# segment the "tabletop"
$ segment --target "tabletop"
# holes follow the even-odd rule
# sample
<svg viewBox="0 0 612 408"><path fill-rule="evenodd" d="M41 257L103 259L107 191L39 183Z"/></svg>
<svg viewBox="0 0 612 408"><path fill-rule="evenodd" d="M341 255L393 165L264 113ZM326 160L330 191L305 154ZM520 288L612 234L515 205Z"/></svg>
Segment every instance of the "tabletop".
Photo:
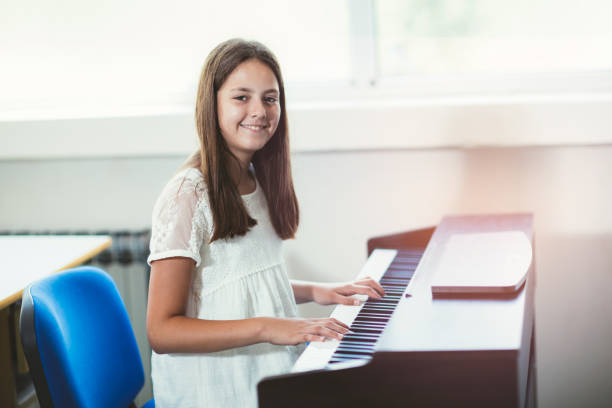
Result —
<svg viewBox="0 0 612 408"><path fill-rule="evenodd" d="M8 235L0 237L0 310L21 298L22 292L28 284L62 270L78 266L95 256L111 245L111 240L110 236L90 235L63 235L59 236L49 235Z"/></svg>

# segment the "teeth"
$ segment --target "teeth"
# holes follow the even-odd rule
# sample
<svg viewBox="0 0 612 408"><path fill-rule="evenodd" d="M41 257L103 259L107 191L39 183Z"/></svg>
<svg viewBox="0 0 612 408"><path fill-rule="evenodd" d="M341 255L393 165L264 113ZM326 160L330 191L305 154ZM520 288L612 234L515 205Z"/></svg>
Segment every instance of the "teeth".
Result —
<svg viewBox="0 0 612 408"><path fill-rule="evenodd" d="M248 125L241 125L244 127L248 129L254 130L257 131L261 130L265 127L264 126Z"/></svg>

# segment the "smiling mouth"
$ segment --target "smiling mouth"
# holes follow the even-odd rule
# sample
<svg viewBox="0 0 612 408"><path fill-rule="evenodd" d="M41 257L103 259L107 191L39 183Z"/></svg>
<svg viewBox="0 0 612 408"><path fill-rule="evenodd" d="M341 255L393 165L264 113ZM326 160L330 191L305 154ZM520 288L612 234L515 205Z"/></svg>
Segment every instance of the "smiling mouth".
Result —
<svg viewBox="0 0 612 408"><path fill-rule="evenodd" d="M268 128L268 125L256 125L244 124L240 124L240 126L250 130L256 131L260 131Z"/></svg>

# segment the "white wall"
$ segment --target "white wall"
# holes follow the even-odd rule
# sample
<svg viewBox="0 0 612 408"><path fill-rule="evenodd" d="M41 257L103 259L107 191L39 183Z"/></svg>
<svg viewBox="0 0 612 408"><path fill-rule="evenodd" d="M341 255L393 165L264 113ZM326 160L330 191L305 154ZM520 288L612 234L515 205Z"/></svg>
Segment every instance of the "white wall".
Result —
<svg viewBox="0 0 612 408"><path fill-rule="evenodd" d="M610 188L612 171L612 145L593 146L512 148L393 150L295 153L293 157L294 176L302 211L302 221L297 239L286 244L286 254L291 274L294 278L329 280L349 279L357 273L365 260L367 237L433 225L445 214L460 213L532 211L535 215L537 283L536 302L539 397L541 407L607 406L612 396L612 302L612 192ZM182 154L162 157L31 160L0 160L0 229L90 229L140 228L149 226L151 209L156 195L183 159ZM330 308L304 307L302 313L324 315Z"/></svg>

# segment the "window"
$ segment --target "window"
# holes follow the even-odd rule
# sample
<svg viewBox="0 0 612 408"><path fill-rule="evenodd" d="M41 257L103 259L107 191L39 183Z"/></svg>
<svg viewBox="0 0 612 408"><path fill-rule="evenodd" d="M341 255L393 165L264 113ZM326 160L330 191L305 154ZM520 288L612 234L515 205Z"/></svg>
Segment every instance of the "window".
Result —
<svg viewBox="0 0 612 408"><path fill-rule="evenodd" d="M377 78L384 81L394 78L425 80L430 91L446 91L435 89L437 80L449 91L490 90L507 90L538 91L551 89L585 91L585 87L597 88L603 76L609 91L609 77L612 70L612 3L606 0L586 0L578 2L567 0L378 0L375 4L375 22ZM596 80L598 85L592 86L584 81L585 77Z"/></svg>
<svg viewBox="0 0 612 408"><path fill-rule="evenodd" d="M142 107L162 112L193 104L200 72L206 56L219 42L234 37L259 40L270 47L280 59L286 82L298 85L316 80L322 82L348 82L350 63L348 2L344 1L311 0L304 2L277 0L254 2L245 0L219 1L188 0L171 3L157 0L109 0L101 2L74 0L20 2L9 0L0 4L0 115L11 118L11 112L26 110L62 115L107 111L116 113Z"/></svg>
<svg viewBox="0 0 612 408"><path fill-rule="evenodd" d="M10 0L0 4L0 90L0 119L13 117L21 110L43 111L127 112L134 107L143 107L144 111L165 112L192 106L200 71L205 57L214 45L230 37L256 39L268 45L280 59L291 101L311 101L317 103L394 95L410 96L557 91L612 91L612 3L607 0L403 0L319 0L299 1L271 0L254 3L246 0L224 1L188 0L172 3L156 0L111 0L100 2L73 0L21 2Z"/></svg>
<svg viewBox="0 0 612 408"><path fill-rule="evenodd" d="M377 34L381 76L391 76L417 74L490 73L562 72L604 70L612 69L612 26L609 21L612 16L612 4L608 1L597 1L589 0L580 2L563 0L547 1L511 0L461 0L447 1L415 0L409 1L387 0L377 2L376 18L378 30Z"/></svg>

